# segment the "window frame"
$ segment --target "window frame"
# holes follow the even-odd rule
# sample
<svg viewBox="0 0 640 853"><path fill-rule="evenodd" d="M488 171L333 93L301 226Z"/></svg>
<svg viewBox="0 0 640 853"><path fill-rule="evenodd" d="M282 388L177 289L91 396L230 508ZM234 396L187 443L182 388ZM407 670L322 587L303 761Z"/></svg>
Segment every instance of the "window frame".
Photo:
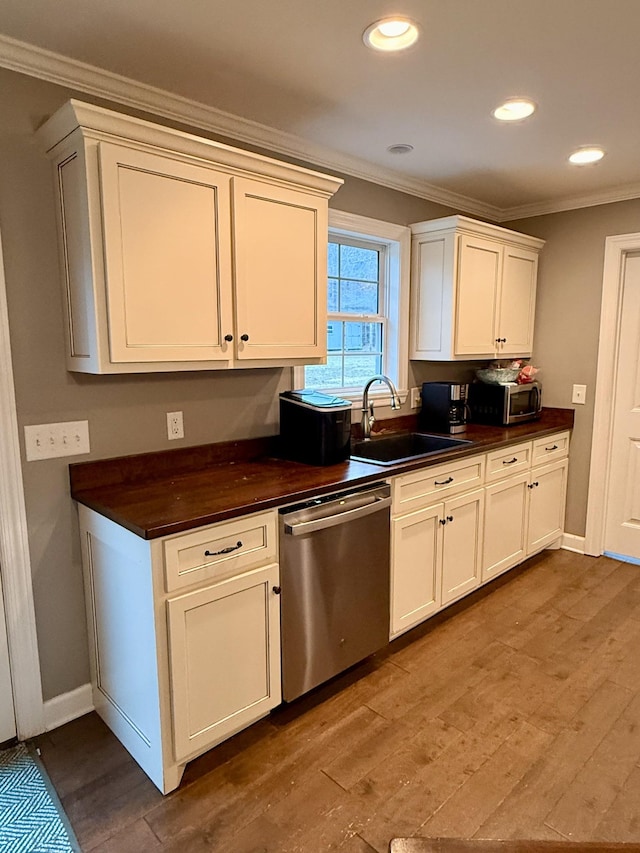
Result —
<svg viewBox="0 0 640 853"><path fill-rule="evenodd" d="M377 244L385 247L385 269L382 278L381 296L384 301L383 310L379 314L386 317L383 344L383 371L395 384L402 403L406 401L408 394L409 310L409 294L411 231L409 227L335 210L329 208L329 240L332 236ZM389 405L389 390L383 383L375 383L370 390L369 399L376 405ZM363 387L353 387L348 389L334 389L341 397L354 402L361 402ZM293 374L294 387L299 388L305 387L304 370L303 366L294 368Z"/></svg>

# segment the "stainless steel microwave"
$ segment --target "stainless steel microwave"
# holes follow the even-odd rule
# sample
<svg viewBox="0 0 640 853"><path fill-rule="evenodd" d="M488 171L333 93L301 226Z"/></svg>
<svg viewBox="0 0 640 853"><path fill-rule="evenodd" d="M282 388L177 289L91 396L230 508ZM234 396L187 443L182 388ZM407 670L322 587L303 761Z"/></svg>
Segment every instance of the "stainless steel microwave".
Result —
<svg viewBox="0 0 640 853"><path fill-rule="evenodd" d="M469 388L469 404L472 422L505 426L533 420L539 417L542 407L542 388L539 382L533 382L519 385L514 383L501 385L496 385L479 382L472 383Z"/></svg>

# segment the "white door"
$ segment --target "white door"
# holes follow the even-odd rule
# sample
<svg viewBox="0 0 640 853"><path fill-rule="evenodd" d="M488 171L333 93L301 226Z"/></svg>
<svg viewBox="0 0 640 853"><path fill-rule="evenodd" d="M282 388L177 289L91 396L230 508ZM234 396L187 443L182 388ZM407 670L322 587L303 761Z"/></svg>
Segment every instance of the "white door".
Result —
<svg viewBox="0 0 640 853"><path fill-rule="evenodd" d="M0 577L0 744L16 736L16 729L12 689L9 665L9 659L4 607L1 582Z"/></svg>
<svg viewBox="0 0 640 853"><path fill-rule="evenodd" d="M617 377L615 386L608 504L606 510L605 543L605 553L640 563L640 255L628 256L625 264L617 368Z"/></svg>

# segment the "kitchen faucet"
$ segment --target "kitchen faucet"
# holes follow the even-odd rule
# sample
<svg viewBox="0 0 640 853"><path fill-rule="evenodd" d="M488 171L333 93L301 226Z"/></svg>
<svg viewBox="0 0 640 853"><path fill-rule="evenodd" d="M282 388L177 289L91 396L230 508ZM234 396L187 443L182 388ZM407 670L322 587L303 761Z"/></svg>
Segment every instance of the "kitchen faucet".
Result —
<svg viewBox="0 0 640 853"><path fill-rule="evenodd" d="M362 427L363 437L367 441L371 436L371 429L375 419L374 412L373 403L369 404L368 396L370 387L374 382L379 381L385 383L388 387L391 393L391 408L395 410L399 409L401 405L400 399L396 388L392 381L385 375L381 374L374 376L368 380L364 387L362 404L362 418L361 423Z"/></svg>

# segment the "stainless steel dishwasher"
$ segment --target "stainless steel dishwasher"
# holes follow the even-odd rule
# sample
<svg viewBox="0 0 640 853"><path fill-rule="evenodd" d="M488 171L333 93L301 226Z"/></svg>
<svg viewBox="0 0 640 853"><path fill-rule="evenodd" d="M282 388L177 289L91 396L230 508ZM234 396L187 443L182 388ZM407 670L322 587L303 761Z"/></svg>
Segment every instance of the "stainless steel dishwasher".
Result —
<svg viewBox="0 0 640 853"><path fill-rule="evenodd" d="M283 697L286 702L294 699L383 647L389 642L390 532L390 486L382 483L331 495L280 510L281 610Z"/></svg>

